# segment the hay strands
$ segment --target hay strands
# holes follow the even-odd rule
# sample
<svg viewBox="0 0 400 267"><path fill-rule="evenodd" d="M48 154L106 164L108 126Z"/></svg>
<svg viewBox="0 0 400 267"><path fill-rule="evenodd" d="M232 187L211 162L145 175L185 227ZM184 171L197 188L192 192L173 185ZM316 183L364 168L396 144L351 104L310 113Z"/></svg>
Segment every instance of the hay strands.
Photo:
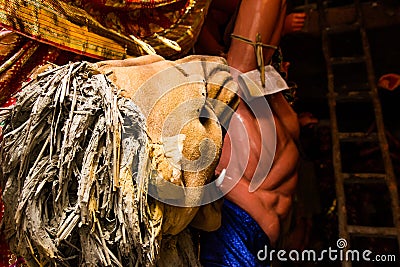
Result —
<svg viewBox="0 0 400 267"><path fill-rule="evenodd" d="M159 248L160 223L152 222L147 195L148 160L147 139L144 116L133 102L122 97L119 89L87 62L78 62L50 69L38 75L36 79L27 84L17 96L18 101L13 108L0 110L0 121L3 125L4 136L0 152L0 179L5 207L4 230L13 253L24 257L29 266L51 265L76 266L82 265L89 266L154 266Z"/></svg>

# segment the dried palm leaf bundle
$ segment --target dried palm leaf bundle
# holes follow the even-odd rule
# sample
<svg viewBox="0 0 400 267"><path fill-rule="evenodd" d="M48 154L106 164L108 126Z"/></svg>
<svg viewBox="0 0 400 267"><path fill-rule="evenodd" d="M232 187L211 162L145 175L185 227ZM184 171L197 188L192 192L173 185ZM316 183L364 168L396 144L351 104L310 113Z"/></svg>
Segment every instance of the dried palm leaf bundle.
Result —
<svg viewBox="0 0 400 267"><path fill-rule="evenodd" d="M199 266L190 234L186 229L189 224L204 230L211 230L219 227L220 219L218 208L203 201L205 193L203 186L211 181L220 155L223 137L220 122L228 123L232 112L238 103L235 86L224 59L213 57L189 57L173 62L158 56L146 56L133 59L106 61L93 64L82 62L53 67L39 74L23 88L14 107L0 110L0 123L4 124L0 156L0 178L5 208L3 227L12 252L24 257L29 266L188 266ZM170 204L179 199L181 205Z"/></svg>
<svg viewBox="0 0 400 267"><path fill-rule="evenodd" d="M104 75L94 71L88 63L83 62L57 67L38 75L37 79L27 84L18 96L18 101L15 107L1 112L1 121L5 122L3 143L1 149L1 178L5 213L3 225L12 251L24 257L30 266L47 265L129 266L154 264L159 245L158 241L161 224L161 213L146 195L147 178L138 183L137 180L147 176L148 168L148 159L146 127L144 117L133 102L121 96L119 90ZM121 143L122 131L134 133L125 135Z"/></svg>

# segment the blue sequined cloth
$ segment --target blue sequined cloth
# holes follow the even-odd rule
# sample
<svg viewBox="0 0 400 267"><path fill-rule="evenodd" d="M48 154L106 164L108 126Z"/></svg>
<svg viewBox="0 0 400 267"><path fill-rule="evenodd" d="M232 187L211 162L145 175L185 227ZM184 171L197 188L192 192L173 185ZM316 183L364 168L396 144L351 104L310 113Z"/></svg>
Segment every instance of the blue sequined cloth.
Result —
<svg viewBox="0 0 400 267"><path fill-rule="evenodd" d="M266 245L270 249L270 243L268 238L261 228L251 216L238 206L228 200L224 200L222 211L222 225L217 231L209 232L202 232L200 238L200 260L204 267L215 267L219 266L234 267L253 267L269 266L269 262L257 259L257 254L260 250L264 250Z"/></svg>

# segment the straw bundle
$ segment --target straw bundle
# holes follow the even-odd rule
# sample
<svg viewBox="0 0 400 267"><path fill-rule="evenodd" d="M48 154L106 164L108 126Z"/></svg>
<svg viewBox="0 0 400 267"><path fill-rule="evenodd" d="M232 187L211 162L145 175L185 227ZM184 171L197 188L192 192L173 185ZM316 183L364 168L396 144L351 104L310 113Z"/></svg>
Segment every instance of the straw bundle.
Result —
<svg viewBox="0 0 400 267"><path fill-rule="evenodd" d="M4 192L3 197L6 212L4 217L3 226L12 251L24 257L29 266L47 265L84 266L154 266L159 246L162 213L151 199L147 199L148 150L144 117L133 102L121 96L119 91L105 76L93 70L89 63L80 62L50 69L43 73L24 87L14 108L0 111L0 120L5 124L0 160L0 178Z"/></svg>

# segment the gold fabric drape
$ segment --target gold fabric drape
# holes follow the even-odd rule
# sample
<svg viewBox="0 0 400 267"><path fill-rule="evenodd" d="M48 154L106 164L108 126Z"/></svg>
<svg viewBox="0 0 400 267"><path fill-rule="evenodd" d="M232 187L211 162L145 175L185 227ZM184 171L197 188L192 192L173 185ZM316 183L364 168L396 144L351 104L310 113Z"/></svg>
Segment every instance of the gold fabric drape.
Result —
<svg viewBox="0 0 400 267"><path fill-rule="evenodd" d="M14 30L36 40L76 53L95 58L104 59L118 59L143 55L151 53L156 53L166 58L175 59L187 54L194 44L199 33L211 0L185 0L183 9L168 28L158 27L162 31L156 32L150 28L150 32L146 32L146 36L139 36L125 31L121 31L108 27L110 22L105 25L96 20L96 14L93 16L83 9L66 2L51 0L0 0L0 26ZM105 10L117 9L117 14L123 14L120 12L130 12L134 6L138 11L144 9L159 8L158 12L176 2L171 0L157 1L150 6L148 1L126 1L121 1L131 8L126 9L110 6ZM132 28L137 27L134 17L128 23L133 24ZM151 24L155 20L149 17L147 21ZM101 12L101 8L95 12Z"/></svg>

